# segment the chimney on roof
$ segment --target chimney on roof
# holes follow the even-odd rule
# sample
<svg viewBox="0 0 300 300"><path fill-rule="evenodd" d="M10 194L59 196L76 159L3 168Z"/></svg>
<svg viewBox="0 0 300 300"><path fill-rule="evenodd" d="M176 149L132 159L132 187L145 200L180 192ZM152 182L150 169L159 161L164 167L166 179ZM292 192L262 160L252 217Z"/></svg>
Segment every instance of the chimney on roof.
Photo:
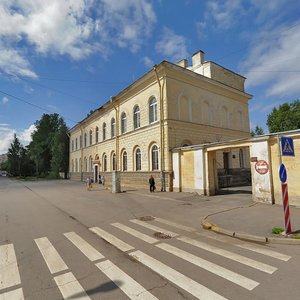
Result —
<svg viewBox="0 0 300 300"><path fill-rule="evenodd" d="M186 68L188 67L188 60L187 59L183 59L179 61L176 63L176 64L181 67Z"/></svg>
<svg viewBox="0 0 300 300"><path fill-rule="evenodd" d="M195 67L199 65L202 65L204 62L204 57L205 53L201 50L200 50L196 52L192 55L192 66Z"/></svg>

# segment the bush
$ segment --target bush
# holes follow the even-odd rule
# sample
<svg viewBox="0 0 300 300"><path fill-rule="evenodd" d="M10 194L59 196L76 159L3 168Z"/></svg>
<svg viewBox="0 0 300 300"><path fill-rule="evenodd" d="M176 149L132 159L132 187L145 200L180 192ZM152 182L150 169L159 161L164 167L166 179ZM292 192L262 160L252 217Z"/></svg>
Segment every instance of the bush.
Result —
<svg viewBox="0 0 300 300"><path fill-rule="evenodd" d="M284 230L284 229L280 227L273 227L272 229L272 233L275 234L280 234L285 231Z"/></svg>

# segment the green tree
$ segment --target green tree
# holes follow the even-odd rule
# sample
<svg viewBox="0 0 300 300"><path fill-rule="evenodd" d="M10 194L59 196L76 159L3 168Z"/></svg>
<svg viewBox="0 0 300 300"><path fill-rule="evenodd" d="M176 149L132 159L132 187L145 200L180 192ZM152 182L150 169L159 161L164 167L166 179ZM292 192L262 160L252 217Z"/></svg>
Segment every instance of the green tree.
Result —
<svg viewBox="0 0 300 300"><path fill-rule="evenodd" d="M32 136L32 141L29 146L30 156L35 163L36 176L46 176L50 174L55 177L58 177L58 173L67 170L68 166L68 147L69 143L67 134L68 130L64 120L57 114L44 114L41 119L35 122L36 129Z"/></svg>
<svg viewBox="0 0 300 300"><path fill-rule="evenodd" d="M300 129L300 102L299 100L295 100L294 102L289 103L287 102L280 105L278 109L274 107L272 111L268 116L267 120L267 124L270 133L285 131L291 130Z"/></svg>
<svg viewBox="0 0 300 300"><path fill-rule="evenodd" d="M69 142L68 129L63 119L61 117L59 120L59 125L57 131L54 136L53 141L52 148L51 171L54 177L58 178L59 176L59 172L63 172L66 180L67 176L69 163Z"/></svg>
<svg viewBox="0 0 300 300"><path fill-rule="evenodd" d="M8 150L7 158L8 156L7 170L9 173L15 176L21 176L22 174L22 162L25 155L25 150L24 148L17 137L14 133L14 138Z"/></svg>
<svg viewBox="0 0 300 300"><path fill-rule="evenodd" d="M251 132L251 136L253 137L261 135L264 135L264 131L262 127L257 125L256 126L254 130L252 128Z"/></svg>

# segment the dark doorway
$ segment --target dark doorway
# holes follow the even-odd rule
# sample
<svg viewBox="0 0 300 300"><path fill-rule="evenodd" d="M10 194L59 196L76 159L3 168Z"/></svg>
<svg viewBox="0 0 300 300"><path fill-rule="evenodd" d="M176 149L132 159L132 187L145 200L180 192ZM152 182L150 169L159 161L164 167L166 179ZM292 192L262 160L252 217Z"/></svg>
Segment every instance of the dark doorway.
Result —
<svg viewBox="0 0 300 300"><path fill-rule="evenodd" d="M227 170L229 169L229 153L227 152L223 152L223 161L224 169Z"/></svg>
<svg viewBox="0 0 300 300"><path fill-rule="evenodd" d="M95 165L95 171L94 176L95 174L94 179L95 180L93 181L98 182L98 167L99 166Z"/></svg>

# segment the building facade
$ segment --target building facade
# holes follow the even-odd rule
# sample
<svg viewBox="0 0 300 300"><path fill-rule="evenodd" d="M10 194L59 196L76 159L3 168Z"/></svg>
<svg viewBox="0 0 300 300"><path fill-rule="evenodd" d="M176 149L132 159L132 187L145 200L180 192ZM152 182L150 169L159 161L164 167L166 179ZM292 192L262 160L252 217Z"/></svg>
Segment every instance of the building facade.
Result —
<svg viewBox="0 0 300 300"><path fill-rule="evenodd" d="M171 150L177 147L228 140L250 136L249 124L248 103L252 96L244 92L244 84L245 78L210 61L206 62L202 51L198 51L192 57L192 65L188 66L187 59L174 64L166 61L162 62L111 99L70 130L70 179L84 180L88 175L98 181L99 174L104 175L106 184L111 185L111 175L114 170L120 171L122 186L147 187L150 174L154 175L159 189L164 186L168 191L173 190L173 166Z"/></svg>

